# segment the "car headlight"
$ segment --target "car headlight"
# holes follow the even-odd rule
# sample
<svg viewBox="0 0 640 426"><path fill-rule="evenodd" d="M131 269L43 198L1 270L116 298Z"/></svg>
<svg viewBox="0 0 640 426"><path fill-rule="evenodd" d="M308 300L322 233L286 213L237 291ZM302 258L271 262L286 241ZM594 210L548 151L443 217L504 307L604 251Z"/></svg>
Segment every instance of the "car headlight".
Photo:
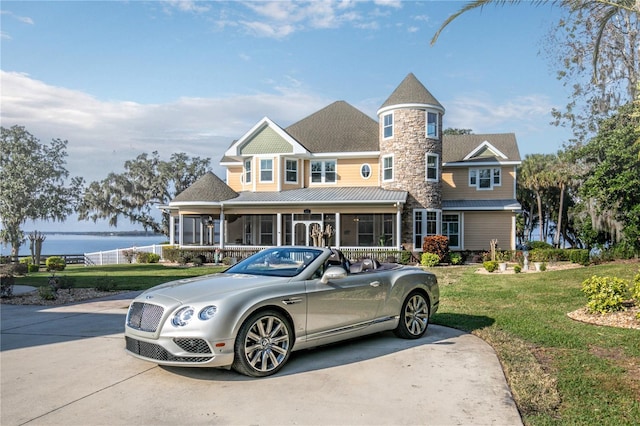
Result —
<svg viewBox="0 0 640 426"><path fill-rule="evenodd" d="M178 310L174 315L172 320L172 324L177 327L181 327L187 325L193 317L194 313L194 308L190 306L185 306Z"/></svg>
<svg viewBox="0 0 640 426"><path fill-rule="evenodd" d="M209 305L211 306L207 306L200 311L199 316L200 319L205 321L210 319L213 318L217 311L217 307L213 305Z"/></svg>

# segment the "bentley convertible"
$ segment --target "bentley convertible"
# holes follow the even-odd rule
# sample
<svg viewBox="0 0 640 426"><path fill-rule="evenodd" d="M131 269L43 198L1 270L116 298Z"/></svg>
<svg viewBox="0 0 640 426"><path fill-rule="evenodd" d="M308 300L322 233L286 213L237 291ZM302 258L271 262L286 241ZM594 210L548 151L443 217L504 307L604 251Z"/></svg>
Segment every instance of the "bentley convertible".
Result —
<svg viewBox="0 0 640 426"><path fill-rule="evenodd" d="M435 275L418 268L366 259L351 264L338 249L311 247L284 246L266 249L240 262L221 273L171 282L151 288L132 301L127 314L125 329L126 350L133 356L162 365L232 368L242 374L258 377L274 374L284 366L292 351L318 346L391 329L399 338L418 339L426 333L430 317L438 310L439 290Z"/></svg>

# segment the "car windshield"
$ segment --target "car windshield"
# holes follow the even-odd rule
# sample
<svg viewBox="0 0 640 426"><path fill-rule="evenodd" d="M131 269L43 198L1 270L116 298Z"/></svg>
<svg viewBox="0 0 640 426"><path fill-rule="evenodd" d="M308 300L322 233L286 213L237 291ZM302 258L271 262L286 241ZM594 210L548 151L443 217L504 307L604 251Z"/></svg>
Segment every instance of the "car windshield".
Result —
<svg viewBox="0 0 640 426"><path fill-rule="evenodd" d="M261 251L238 263L225 271L225 273L234 273L286 277L292 277L299 274L322 253L322 250L310 248L277 247Z"/></svg>

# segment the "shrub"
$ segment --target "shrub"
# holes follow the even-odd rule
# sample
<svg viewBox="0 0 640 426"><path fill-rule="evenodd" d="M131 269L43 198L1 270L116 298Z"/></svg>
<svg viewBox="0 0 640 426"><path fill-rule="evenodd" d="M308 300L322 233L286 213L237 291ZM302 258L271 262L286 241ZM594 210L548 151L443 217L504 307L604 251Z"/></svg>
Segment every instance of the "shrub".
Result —
<svg viewBox="0 0 640 426"><path fill-rule="evenodd" d="M13 264L12 269L12 273L15 275L24 275L28 272L28 268L26 264L24 263L16 263L18 264Z"/></svg>
<svg viewBox="0 0 640 426"><path fill-rule="evenodd" d="M458 265L462 264L463 260L463 258L461 254L456 252L452 252L454 253L450 253L449 257L452 265Z"/></svg>
<svg viewBox="0 0 640 426"><path fill-rule="evenodd" d="M42 286L38 288L38 293L41 299L46 300L54 300L56 299L56 295L54 289L50 286Z"/></svg>
<svg viewBox="0 0 640 426"><path fill-rule="evenodd" d="M515 265L514 268L514 272L516 273L520 273L522 269L523 268L519 265Z"/></svg>
<svg viewBox="0 0 640 426"><path fill-rule="evenodd" d="M540 249L544 250L545 249L550 249L554 247L550 244L546 242L542 241L530 241L528 244L529 248L532 250Z"/></svg>
<svg viewBox="0 0 640 426"><path fill-rule="evenodd" d="M541 249L534 249L529 252L529 260L533 262L544 262L549 260L547 250Z"/></svg>
<svg viewBox="0 0 640 426"><path fill-rule="evenodd" d="M409 263L411 260L412 253L411 252L407 250L403 250L400 254L400 263L405 265Z"/></svg>
<svg viewBox="0 0 640 426"><path fill-rule="evenodd" d="M580 265L587 266L590 262L589 255L589 251L585 249L572 249L568 250L568 255L569 261L573 263L582 264Z"/></svg>
<svg viewBox="0 0 640 426"><path fill-rule="evenodd" d="M635 299L636 303L636 304L640 305L640 271L635 275L631 288L631 298Z"/></svg>
<svg viewBox="0 0 640 426"><path fill-rule="evenodd" d="M95 289L99 291L108 292L110 292L116 290L116 284L114 280L110 277L108 276L97 277L95 284Z"/></svg>
<svg viewBox="0 0 640 426"><path fill-rule="evenodd" d="M62 257L56 256L51 256L46 259L46 267L47 271L60 271L64 270L66 266L66 262L65 261Z"/></svg>
<svg viewBox="0 0 640 426"><path fill-rule="evenodd" d="M423 249L423 253L430 253L435 254L439 257L439 262L443 262L446 258L449 252L448 242L448 238L442 235L433 235L424 237L422 249Z"/></svg>
<svg viewBox="0 0 640 426"><path fill-rule="evenodd" d="M493 272L498 269L499 264L497 261L493 261L489 260L490 261L484 261L483 263L483 267L489 272Z"/></svg>
<svg viewBox="0 0 640 426"><path fill-rule="evenodd" d="M437 254L433 253L429 253L427 252L422 254L421 259L421 265L428 267L432 267L438 265L440 262L440 258Z"/></svg>
<svg viewBox="0 0 640 426"><path fill-rule="evenodd" d="M127 262L128 263L132 263L134 257L136 257L136 252L133 250L124 250L123 249L122 254Z"/></svg>
<svg viewBox="0 0 640 426"><path fill-rule="evenodd" d="M623 309L623 304L628 294L628 286L626 281L615 277L603 277L593 276L582 283L582 291L587 295L587 308L592 312L605 313L619 311Z"/></svg>
<svg viewBox="0 0 640 426"><path fill-rule="evenodd" d="M54 291L56 291L60 289L66 289L68 290L72 289L75 285L75 278L66 276L60 276L58 277L53 277L56 284L55 285Z"/></svg>
<svg viewBox="0 0 640 426"><path fill-rule="evenodd" d="M204 262L203 263L203 258L199 256L198 256L194 258L193 259L192 261L194 266L202 266Z"/></svg>
<svg viewBox="0 0 640 426"><path fill-rule="evenodd" d="M34 272L38 272L39 270L39 265L33 264L29 263L31 264L28 264L28 272L30 273Z"/></svg>

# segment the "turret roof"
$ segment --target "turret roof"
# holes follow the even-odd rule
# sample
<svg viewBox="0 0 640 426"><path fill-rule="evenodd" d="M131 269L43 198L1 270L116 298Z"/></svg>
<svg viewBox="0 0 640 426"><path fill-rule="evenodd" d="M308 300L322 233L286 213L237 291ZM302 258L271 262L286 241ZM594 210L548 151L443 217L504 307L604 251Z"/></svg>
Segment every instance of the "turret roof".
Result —
<svg viewBox="0 0 640 426"><path fill-rule="evenodd" d="M381 109L396 105L409 104L420 104L431 105L440 108L444 113L444 108L437 100L414 75L413 73L409 73L405 78L389 97L382 105L380 108Z"/></svg>
<svg viewBox="0 0 640 426"><path fill-rule="evenodd" d="M210 172L208 172L174 198L170 203L199 201L208 202L216 202L225 201L237 197L238 193L233 190L224 182L214 174Z"/></svg>

